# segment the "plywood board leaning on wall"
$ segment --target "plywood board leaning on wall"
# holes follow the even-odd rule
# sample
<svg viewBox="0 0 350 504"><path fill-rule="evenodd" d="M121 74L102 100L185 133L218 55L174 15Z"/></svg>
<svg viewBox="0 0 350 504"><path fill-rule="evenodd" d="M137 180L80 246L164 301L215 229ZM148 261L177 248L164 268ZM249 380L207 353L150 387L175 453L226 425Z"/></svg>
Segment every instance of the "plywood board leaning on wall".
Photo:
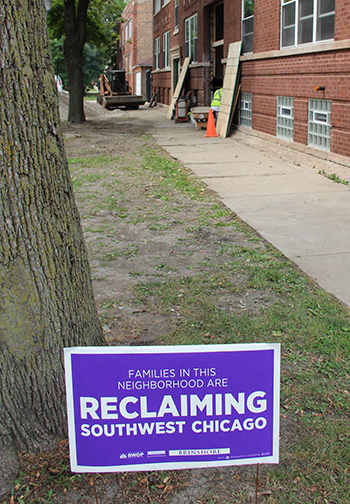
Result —
<svg viewBox="0 0 350 504"><path fill-rule="evenodd" d="M235 107L237 103L238 95L238 87L239 81L238 77L239 71L239 65L241 49L241 41L233 43L229 45L226 67L220 109L217 122L217 132L219 136L227 137L229 132Z"/></svg>
<svg viewBox="0 0 350 504"><path fill-rule="evenodd" d="M183 64L179 78L179 79L176 86L172 100L167 113L167 119L171 119L176 102L180 95L181 91L188 68L189 67L190 59L189 57L186 57Z"/></svg>

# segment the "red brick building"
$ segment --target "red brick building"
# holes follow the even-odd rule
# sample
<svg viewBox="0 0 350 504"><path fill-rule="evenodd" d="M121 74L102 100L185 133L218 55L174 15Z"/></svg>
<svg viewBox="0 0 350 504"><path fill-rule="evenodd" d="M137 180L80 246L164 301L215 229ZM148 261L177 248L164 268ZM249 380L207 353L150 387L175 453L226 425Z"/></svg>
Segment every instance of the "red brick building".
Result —
<svg viewBox="0 0 350 504"><path fill-rule="evenodd" d="M120 38L118 44L116 60L117 64L117 70L126 70L126 78L133 93L136 94L147 96L146 81L146 70L152 68L151 60L153 51L152 34L153 12L153 0L130 0L123 12L122 16L125 22L121 23L119 32Z"/></svg>
<svg viewBox="0 0 350 504"><path fill-rule="evenodd" d="M154 0L153 45L154 56L153 85L163 103L169 104L177 79L179 70L186 56L190 56L191 62L185 84L186 91L191 91L192 99L202 106L210 105L212 92L222 84L225 61L230 43L242 40L241 71L241 94L236 122L246 127L319 149L350 156L350 0L225 0L221 2L211 2L207 0Z"/></svg>

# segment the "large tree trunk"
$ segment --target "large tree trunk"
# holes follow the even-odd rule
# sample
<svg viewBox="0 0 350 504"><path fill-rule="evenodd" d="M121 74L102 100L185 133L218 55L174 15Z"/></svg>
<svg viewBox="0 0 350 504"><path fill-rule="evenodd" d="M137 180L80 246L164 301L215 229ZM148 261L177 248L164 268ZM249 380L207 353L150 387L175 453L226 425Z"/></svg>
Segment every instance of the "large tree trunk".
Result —
<svg viewBox="0 0 350 504"><path fill-rule="evenodd" d="M65 0L64 5L64 21L66 37L64 43L64 53L67 65L69 85L69 103L68 122L73 123L81 123L85 121L83 101L84 96L83 75L83 50L86 39L86 23L89 0L78 0L78 6L76 11L75 0Z"/></svg>
<svg viewBox="0 0 350 504"><path fill-rule="evenodd" d="M63 143L58 111L58 99L51 65L43 0L1 0L0 5L0 296L0 496L8 492L18 468L17 449L46 449L67 433L63 357L63 348L71 346L100 345L104 342L94 302L86 250L74 197Z"/></svg>

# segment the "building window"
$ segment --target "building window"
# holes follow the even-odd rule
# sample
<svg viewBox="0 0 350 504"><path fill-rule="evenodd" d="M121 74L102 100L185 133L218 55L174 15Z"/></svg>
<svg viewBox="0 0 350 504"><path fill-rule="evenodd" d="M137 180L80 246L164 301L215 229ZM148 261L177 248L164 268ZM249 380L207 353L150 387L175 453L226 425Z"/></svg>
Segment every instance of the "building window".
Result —
<svg viewBox="0 0 350 504"><path fill-rule="evenodd" d="M161 9L161 0L155 0L154 9L154 13L157 14Z"/></svg>
<svg viewBox="0 0 350 504"><path fill-rule="evenodd" d="M331 101L319 99L309 99L309 105L308 136L308 145L329 151L330 149L331 119Z"/></svg>
<svg viewBox="0 0 350 504"><path fill-rule="evenodd" d="M282 38L281 43L282 47L286 47L311 43L334 39L335 1L336 0L282 0Z"/></svg>
<svg viewBox="0 0 350 504"><path fill-rule="evenodd" d="M160 68L160 37L157 37L155 40L154 53L154 67L156 70Z"/></svg>
<svg viewBox="0 0 350 504"><path fill-rule="evenodd" d="M163 34L163 68L169 68L170 66L170 31L168 31Z"/></svg>
<svg viewBox="0 0 350 504"><path fill-rule="evenodd" d="M254 16L254 0L242 0L243 4L242 5L242 53L253 53L253 38Z"/></svg>
<svg viewBox="0 0 350 504"><path fill-rule="evenodd" d="M198 33L197 14L185 20L185 57L190 57L190 61L197 62L197 39Z"/></svg>
<svg viewBox="0 0 350 504"><path fill-rule="evenodd" d="M171 0L163 0L163 6L167 5Z"/></svg>
<svg viewBox="0 0 350 504"><path fill-rule="evenodd" d="M131 19L127 21L125 25L125 42L131 41L132 37L132 24Z"/></svg>
<svg viewBox="0 0 350 504"><path fill-rule="evenodd" d="M175 4L174 19L174 27L175 31L178 31L179 27L179 0L175 0Z"/></svg>
<svg viewBox="0 0 350 504"><path fill-rule="evenodd" d="M277 126L276 133L278 137L282 137L289 140L293 140L293 126L294 122L293 111L293 97L277 96Z"/></svg>
<svg viewBox="0 0 350 504"><path fill-rule="evenodd" d="M246 126L250 128L252 127L252 94L250 93L241 93L240 106L240 124L244 126Z"/></svg>

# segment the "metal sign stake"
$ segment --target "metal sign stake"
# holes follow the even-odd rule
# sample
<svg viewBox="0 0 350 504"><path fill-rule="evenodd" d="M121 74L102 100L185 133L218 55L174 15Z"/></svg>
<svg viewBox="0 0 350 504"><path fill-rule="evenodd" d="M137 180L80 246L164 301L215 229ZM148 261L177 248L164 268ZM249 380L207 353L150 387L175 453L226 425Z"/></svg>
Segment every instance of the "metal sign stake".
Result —
<svg viewBox="0 0 350 504"><path fill-rule="evenodd" d="M258 495L259 479L259 464L257 464L257 468L256 481L256 487L255 504L259 503L258 502Z"/></svg>

